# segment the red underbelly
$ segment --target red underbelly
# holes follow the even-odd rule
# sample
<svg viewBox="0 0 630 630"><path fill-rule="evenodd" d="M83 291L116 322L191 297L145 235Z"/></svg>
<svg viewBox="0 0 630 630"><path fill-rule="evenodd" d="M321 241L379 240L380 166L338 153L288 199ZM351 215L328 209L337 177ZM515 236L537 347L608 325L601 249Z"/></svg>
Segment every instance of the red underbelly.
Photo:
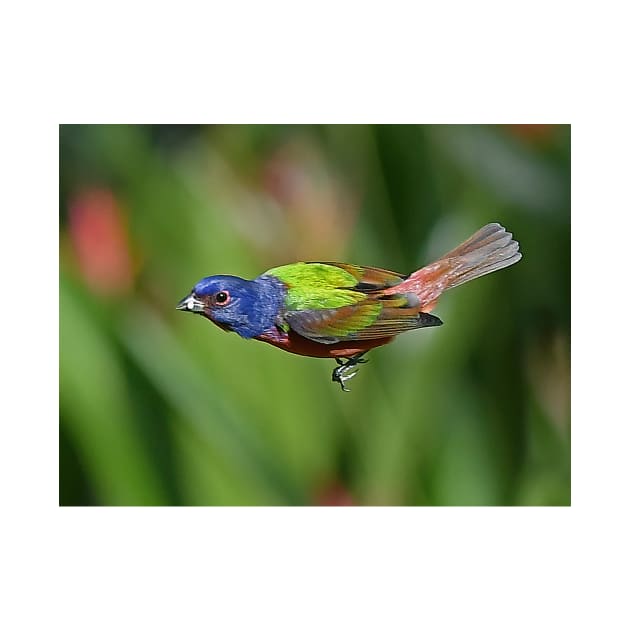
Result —
<svg viewBox="0 0 630 630"><path fill-rule="evenodd" d="M287 334L279 333L265 334L255 338L291 353L305 356L323 358L336 358L349 357L376 347L384 345L393 341L394 336L366 340L348 341L331 344L324 344L309 340L291 331Z"/></svg>

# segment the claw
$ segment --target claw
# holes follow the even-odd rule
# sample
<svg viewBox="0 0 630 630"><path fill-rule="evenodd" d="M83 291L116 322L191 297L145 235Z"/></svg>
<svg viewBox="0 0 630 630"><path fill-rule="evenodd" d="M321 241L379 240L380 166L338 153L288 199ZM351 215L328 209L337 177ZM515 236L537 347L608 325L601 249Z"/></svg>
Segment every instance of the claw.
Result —
<svg viewBox="0 0 630 630"><path fill-rule="evenodd" d="M335 358L336 361L339 367L335 368L332 373L332 381L340 384L342 390L347 392L351 390L345 386L345 382L355 377L358 372L358 364L367 362L367 359L363 359L361 354L351 357L344 363L340 358Z"/></svg>

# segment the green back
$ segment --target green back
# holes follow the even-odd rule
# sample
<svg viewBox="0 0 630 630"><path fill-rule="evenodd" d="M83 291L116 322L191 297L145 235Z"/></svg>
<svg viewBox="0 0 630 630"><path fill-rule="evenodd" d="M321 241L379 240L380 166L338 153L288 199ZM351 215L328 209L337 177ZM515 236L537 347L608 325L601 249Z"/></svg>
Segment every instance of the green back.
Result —
<svg viewBox="0 0 630 630"><path fill-rule="evenodd" d="M287 287L286 308L291 311L319 309L333 309L358 303L365 300L365 294L350 289L357 285L357 278L343 268L323 263L308 263L300 262L270 269L263 275L271 275L281 280Z"/></svg>

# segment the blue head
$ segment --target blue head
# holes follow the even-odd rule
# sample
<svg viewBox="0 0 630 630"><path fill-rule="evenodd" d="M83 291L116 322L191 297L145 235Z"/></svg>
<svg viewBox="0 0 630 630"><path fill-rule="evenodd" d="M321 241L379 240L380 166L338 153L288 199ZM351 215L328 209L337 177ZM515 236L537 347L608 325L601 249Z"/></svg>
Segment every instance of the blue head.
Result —
<svg viewBox="0 0 630 630"><path fill-rule="evenodd" d="M238 277L226 275L216 275L204 278L195 285L190 294L179 302L177 309L196 313L204 316L225 330L233 331L245 338L255 337L274 327L278 315L282 312L286 290L283 284L275 278L263 277L250 281Z"/></svg>

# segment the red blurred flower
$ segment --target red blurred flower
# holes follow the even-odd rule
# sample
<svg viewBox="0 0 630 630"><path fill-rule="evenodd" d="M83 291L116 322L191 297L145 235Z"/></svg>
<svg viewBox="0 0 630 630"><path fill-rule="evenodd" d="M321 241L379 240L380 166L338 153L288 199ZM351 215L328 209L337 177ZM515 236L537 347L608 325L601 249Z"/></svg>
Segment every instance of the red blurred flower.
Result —
<svg viewBox="0 0 630 630"><path fill-rule="evenodd" d="M97 293L109 295L123 293L131 288L132 278L132 264L126 225L121 208L111 191L104 189L88 189L78 193L70 205L69 216L69 230L71 242L75 253L80 273L91 289Z"/></svg>

